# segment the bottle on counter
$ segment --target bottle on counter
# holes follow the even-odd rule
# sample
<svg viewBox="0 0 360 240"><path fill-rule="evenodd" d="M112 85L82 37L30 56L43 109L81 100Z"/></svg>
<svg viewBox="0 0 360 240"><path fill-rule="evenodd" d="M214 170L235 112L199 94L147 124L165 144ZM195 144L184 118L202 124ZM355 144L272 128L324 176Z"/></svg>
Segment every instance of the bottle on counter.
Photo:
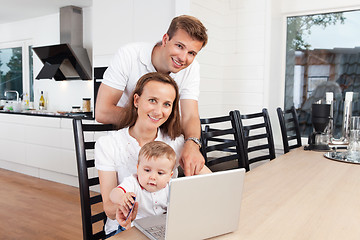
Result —
<svg viewBox="0 0 360 240"><path fill-rule="evenodd" d="M24 108L25 110L29 109L29 98L28 93L25 93L23 98L23 102Z"/></svg>
<svg viewBox="0 0 360 240"><path fill-rule="evenodd" d="M43 91L41 91L41 95L39 101L39 110L45 110L45 99L43 95Z"/></svg>

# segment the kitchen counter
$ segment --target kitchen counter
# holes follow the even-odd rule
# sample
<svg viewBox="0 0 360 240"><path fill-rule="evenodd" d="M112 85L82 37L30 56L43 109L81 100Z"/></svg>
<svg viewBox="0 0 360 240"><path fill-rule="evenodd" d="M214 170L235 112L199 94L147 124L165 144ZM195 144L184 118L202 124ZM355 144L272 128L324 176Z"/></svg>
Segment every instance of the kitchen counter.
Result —
<svg viewBox="0 0 360 240"><path fill-rule="evenodd" d="M51 115L44 112L18 112L0 111L0 168L18 172L36 177L74 186L78 186L76 157L74 145L74 138L72 122L73 117L59 114ZM85 119L83 121L89 123L95 123L95 120ZM93 137L91 134L87 137Z"/></svg>
<svg viewBox="0 0 360 240"><path fill-rule="evenodd" d="M78 112L74 113L70 112L61 112L63 113L56 112L52 112L40 110L27 110L19 112L10 111L0 110L0 113L11 114L26 115L35 116L50 117L65 118L69 118L80 117L83 119L90 120L94 120L93 115L92 117L92 112Z"/></svg>

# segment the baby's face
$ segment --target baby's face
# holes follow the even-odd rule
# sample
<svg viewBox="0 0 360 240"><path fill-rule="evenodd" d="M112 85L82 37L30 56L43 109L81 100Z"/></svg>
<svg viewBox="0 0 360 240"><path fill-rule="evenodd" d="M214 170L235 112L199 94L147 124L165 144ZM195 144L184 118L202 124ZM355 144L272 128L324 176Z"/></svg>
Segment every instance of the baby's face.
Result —
<svg viewBox="0 0 360 240"><path fill-rule="evenodd" d="M153 158L149 159L145 159L144 157L141 157L138 166L137 172L140 185L145 189L150 192L155 192L162 189L166 187L167 184L170 180L172 176L173 172L173 164L170 160L165 157L160 157L155 160Z"/></svg>

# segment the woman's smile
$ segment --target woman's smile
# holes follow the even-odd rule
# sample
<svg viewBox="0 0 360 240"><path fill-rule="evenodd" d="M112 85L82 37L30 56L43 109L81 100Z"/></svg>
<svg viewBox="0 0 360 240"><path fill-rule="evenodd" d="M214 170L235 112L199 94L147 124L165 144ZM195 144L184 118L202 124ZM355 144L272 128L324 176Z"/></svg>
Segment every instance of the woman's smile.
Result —
<svg viewBox="0 0 360 240"><path fill-rule="evenodd" d="M155 121L159 121L161 119L159 118L153 117L150 115L148 115L151 120Z"/></svg>
<svg viewBox="0 0 360 240"><path fill-rule="evenodd" d="M137 123L142 123L143 127L148 128L155 129L161 126L165 122L166 122L172 112L173 102L175 100L176 94L175 89L171 85L164 83L156 81L152 81L147 83L144 87L143 93L140 96L136 94L134 97L134 105L137 106L137 110L138 116Z"/></svg>

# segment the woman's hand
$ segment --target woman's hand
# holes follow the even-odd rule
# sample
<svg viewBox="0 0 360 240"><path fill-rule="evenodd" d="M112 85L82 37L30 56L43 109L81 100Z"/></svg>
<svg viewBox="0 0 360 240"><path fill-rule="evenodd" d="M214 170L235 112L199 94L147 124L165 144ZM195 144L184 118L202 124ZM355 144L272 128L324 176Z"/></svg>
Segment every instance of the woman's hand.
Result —
<svg viewBox="0 0 360 240"><path fill-rule="evenodd" d="M116 211L116 219L120 225L126 229L130 229L131 227L131 223L136 217L138 209L138 202L135 202L133 209L130 214L129 218L127 220L127 214L125 215L119 207Z"/></svg>

